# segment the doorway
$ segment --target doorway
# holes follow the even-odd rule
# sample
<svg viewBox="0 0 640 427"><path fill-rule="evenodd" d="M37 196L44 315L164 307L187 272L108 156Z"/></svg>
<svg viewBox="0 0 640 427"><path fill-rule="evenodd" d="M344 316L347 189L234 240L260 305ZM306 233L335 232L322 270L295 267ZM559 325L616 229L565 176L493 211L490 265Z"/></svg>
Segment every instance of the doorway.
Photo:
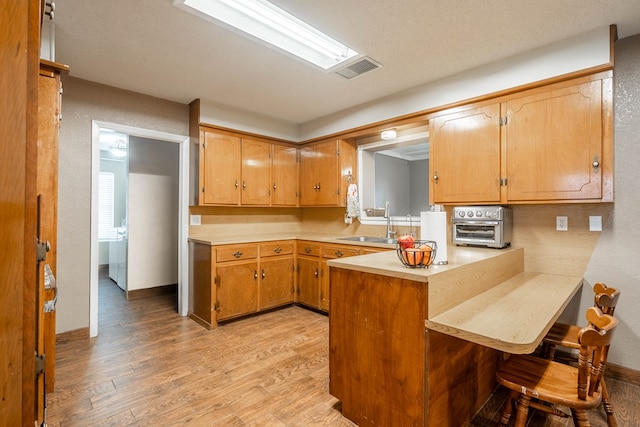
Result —
<svg viewBox="0 0 640 427"><path fill-rule="evenodd" d="M98 333L98 293L100 255L99 244L99 202L100 160L100 129L108 129L116 133L128 135L129 140L139 138L178 144L179 148L178 171L178 202L176 207L178 220L177 241L177 263L178 313L183 316L187 316L188 306L188 211L189 189L189 136L173 134L112 123L92 121L92 180L91 215L91 257L90 312L90 336L95 337Z"/></svg>

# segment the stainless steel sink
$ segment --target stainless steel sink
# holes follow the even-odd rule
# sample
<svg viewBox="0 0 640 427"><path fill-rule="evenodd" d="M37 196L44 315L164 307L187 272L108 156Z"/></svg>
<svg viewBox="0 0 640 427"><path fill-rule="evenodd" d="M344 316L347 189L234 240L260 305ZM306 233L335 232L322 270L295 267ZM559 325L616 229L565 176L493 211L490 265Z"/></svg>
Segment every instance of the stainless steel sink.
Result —
<svg viewBox="0 0 640 427"><path fill-rule="evenodd" d="M396 244L398 239L381 237L357 236L350 236L348 237L341 237L337 239L341 240L361 242L375 243L390 244Z"/></svg>

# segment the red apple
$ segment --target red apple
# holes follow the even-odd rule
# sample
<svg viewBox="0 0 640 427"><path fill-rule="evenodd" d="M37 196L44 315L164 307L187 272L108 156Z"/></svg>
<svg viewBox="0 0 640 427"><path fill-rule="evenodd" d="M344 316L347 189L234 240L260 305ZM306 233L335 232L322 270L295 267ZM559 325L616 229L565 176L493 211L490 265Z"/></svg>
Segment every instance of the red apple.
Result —
<svg viewBox="0 0 640 427"><path fill-rule="evenodd" d="M403 250L409 248L414 248L414 241L415 239L410 235L403 235L398 238L398 242L401 250Z"/></svg>

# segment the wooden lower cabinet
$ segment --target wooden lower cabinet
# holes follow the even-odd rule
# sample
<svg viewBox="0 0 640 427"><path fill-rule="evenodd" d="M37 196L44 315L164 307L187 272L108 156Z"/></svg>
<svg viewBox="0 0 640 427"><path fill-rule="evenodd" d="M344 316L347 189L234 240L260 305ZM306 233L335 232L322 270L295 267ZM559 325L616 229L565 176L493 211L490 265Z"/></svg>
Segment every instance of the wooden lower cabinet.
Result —
<svg viewBox="0 0 640 427"><path fill-rule="evenodd" d="M317 242L307 241L297 241L297 266L296 271L297 275L296 298L296 302L311 307L316 308L320 308L320 262L321 244Z"/></svg>
<svg viewBox="0 0 640 427"><path fill-rule="evenodd" d="M233 262L221 263L216 266L215 287L216 285L216 300L214 306L217 312L216 316L218 321L228 319L258 311L258 289L259 283L258 264L257 260L246 262Z"/></svg>
<svg viewBox="0 0 640 427"><path fill-rule="evenodd" d="M502 353L496 350L426 329L428 283L336 268L331 268L332 295L329 346L330 393L341 400L343 415L358 425L383 426L462 426L468 423L491 395L496 386L495 373L502 359Z"/></svg>
<svg viewBox="0 0 640 427"><path fill-rule="evenodd" d="M362 251L359 246L339 245L334 245L326 244L322 246L322 254L320 266L320 309L329 312L330 292L330 279L329 268L326 262L330 259L335 259L360 255Z"/></svg>
<svg viewBox="0 0 640 427"><path fill-rule="evenodd" d="M289 241L270 242L213 246L194 242L192 252L193 284L190 290L190 298L189 317L207 328L215 328L218 321L223 321L294 302L294 241Z"/></svg>

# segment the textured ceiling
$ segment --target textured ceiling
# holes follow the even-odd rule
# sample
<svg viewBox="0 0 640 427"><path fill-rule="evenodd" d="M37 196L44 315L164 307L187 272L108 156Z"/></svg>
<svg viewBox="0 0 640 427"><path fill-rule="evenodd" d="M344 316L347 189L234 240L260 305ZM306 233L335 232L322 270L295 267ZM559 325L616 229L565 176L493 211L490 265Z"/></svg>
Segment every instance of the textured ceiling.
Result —
<svg viewBox="0 0 640 427"><path fill-rule="evenodd" d="M282 121L299 124L463 71L581 34L611 24L617 24L619 38L640 33L640 0L635 0L450 0L272 0L276 4L362 53L381 63L383 67L350 80L317 69L270 48L205 21L174 6L171 0L56 0L56 60L70 66L72 76L186 104L197 98L265 115Z"/></svg>

